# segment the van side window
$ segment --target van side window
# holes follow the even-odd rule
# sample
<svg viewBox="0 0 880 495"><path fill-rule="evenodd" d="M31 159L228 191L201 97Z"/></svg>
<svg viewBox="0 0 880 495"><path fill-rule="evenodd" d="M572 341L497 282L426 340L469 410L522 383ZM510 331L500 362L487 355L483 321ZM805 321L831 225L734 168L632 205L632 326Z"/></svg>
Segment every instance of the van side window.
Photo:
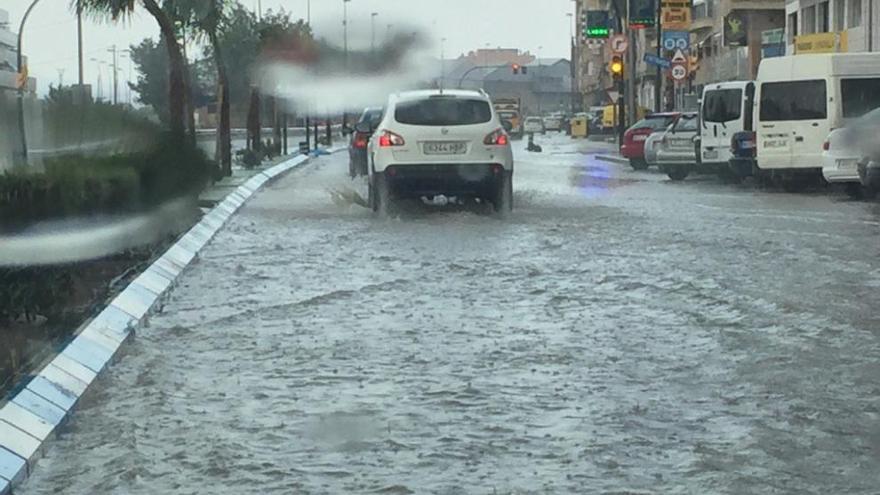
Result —
<svg viewBox="0 0 880 495"><path fill-rule="evenodd" d="M857 118L874 109L880 107L880 78L863 78L858 79L842 79L841 84L842 108L842 116L845 118Z"/></svg>
<svg viewBox="0 0 880 495"><path fill-rule="evenodd" d="M755 89L754 83L749 82L746 87L746 92L744 106L745 110L743 130L747 131L753 131L753 121Z"/></svg>
<svg viewBox="0 0 880 495"><path fill-rule="evenodd" d="M742 100L742 91L739 89L723 89L710 91L706 93L703 105L703 120L706 122L715 122L720 123L733 121L739 119L741 114Z"/></svg>
<svg viewBox="0 0 880 495"><path fill-rule="evenodd" d="M761 87L759 120L764 121L780 121L819 120L827 118L827 93L825 80L809 80L805 81L792 81L768 83L763 83Z"/></svg>

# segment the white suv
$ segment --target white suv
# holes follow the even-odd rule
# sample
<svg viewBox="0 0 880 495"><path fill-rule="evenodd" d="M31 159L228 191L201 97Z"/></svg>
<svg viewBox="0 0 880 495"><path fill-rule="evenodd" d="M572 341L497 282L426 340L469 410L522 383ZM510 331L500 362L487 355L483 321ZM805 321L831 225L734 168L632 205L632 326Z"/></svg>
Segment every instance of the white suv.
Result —
<svg viewBox="0 0 880 495"><path fill-rule="evenodd" d="M475 198L493 203L496 211L508 211L512 209L512 189L513 161L509 138L487 94L482 91L424 90L395 94L390 97L383 117L369 143L370 164L369 171L369 202L375 212L385 212L394 199L442 196L461 198Z"/></svg>

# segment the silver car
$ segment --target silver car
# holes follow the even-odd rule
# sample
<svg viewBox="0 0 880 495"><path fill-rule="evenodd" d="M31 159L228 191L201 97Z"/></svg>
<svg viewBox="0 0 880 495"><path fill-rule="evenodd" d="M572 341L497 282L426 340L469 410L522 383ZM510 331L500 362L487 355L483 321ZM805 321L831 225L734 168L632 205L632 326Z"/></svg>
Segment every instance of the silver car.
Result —
<svg viewBox="0 0 880 495"><path fill-rule="evenodd" d="M661 138L659 148L656 153L656 164L673 180L679 181L686 178L692 170L696 168L698 156L699 121L698 114L694 112L687 112L678 116Z"/></svg>
<svg viewBox="0 0 880 495"><path fill-rule="evenodd" d="M644 154L645 160L648 165L657 165L657 150L658 152L662 140L666 133L671 127L671 126L665 130L656 131L648 136L644 145Z"/></svg>

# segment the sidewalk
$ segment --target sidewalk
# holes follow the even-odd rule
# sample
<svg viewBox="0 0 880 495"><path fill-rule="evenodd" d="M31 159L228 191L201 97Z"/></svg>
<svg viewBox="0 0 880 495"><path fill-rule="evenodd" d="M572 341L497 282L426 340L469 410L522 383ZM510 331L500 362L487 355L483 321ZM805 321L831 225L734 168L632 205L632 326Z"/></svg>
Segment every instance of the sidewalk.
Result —
<svg viewBox="0 0 880 495"><path fill-rule="evenodd" d="M241 167L233 167L232 175L224 178L207 187L199 195L198 203L199 207L207 209L212 208L222 201L232 192L258 174L288 160L292 159L300 154L297 150L295 152L277 157L269 161L265 161L259 166L249 169Z"/></svg>

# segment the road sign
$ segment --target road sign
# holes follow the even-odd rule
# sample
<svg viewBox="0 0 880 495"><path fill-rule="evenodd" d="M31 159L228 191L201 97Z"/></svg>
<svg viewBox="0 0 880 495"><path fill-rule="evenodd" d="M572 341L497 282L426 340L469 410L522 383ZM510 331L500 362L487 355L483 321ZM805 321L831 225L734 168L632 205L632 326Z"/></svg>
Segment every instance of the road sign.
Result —
<svg viewBox="0 0 880 495"><path fill-rule="evenodd" d="M678 50L688 50L690 43L690 36L688 31L662 31L662 45L664 49L669 51Z"/></svg>
<svg viewBox="0 0 880 495"><path fill-rule="evenodd" d="M612 90L607 90L607 94L609 98L612 102L616 104L620 95L618 91Z"/></svg>
<svg viewBox="0 0 880 495"><path fill-rule="evenodd" d="M676 49L674 56L672 57L671 62L676 63L687 63L688 59L685 55L683 50L679 49L677 51Z"/></svg>
<svg viewBox="0 0 880 495"><path fill-rule="evenodd" d="M621 54L625 53L628 47L628 41L626 35L620 34L616 34L609 39L610 47L613 53L617 54Z"/></svg>
<svg viewBox="0 0 880 495"><path fill-rule="evenodd" d="M682 80L686 78L688 74L688 69L686 63L677 62L673 62L670 71L671 75L673 79L678 81Z"/></svg>
<svg viewBox="0 0 880 495"><path fill-rule="evenodd" d="M663 69L669 69L671 66L671 61L657 56L652 54L644 54L644 61L649 64L661 67Z"/></svg>

